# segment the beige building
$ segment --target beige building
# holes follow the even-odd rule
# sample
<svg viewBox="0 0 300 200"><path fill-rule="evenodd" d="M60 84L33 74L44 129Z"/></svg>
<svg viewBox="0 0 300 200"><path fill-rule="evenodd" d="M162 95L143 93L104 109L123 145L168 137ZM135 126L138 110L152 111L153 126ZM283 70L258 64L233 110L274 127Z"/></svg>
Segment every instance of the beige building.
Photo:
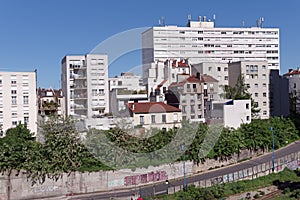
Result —
<svg viewBox="0 0 300 200"><path fill-rule="evenodd" d="M5 135L5 131L10 128L16 127L19 122L27 124L28 129L33 133L37 134L37 114L38 106L37 108L36 79L36 71L34 72L0 72L0 123L2 127L2 130L0 134L0 137Z"/></svg>
<svg viewBox="0 0 300 200"><path fill-rule="evenodd" d="M229 78L228 71L228 63L204 62L202 63L192 65L192 74L195 75L198 73L208 75L214 78L218 81L218 97L219 99L223 99L224 95L223 86L228 85Z"/></svg>
<svg viewBox="0 0 300 200"><path fill-rule="evenodd" d="M132 116L133 118L133 122L134 126L141 126L148 130L152 128L154 128L166 130L173 128L179 128L181 127L182 117L181 111L180 109L161 102L143 102L139 103L129 103L128 106L131 118Z"/></svg>
<svg viewBox="0 0 300 200"><path fill-rule="evenodd" d="M269 118L270 114L269 97L269 76L270 72L268 68L268 61L241 61L237 62L229 63L229 86L235 86L240 75L242 75L248 88L248 92L251 94L255 104L257 104L260 111L257 115L252 117L255 117L265 119Z"/></svg>
<svg viewBox="0 0 300 200"><path fill-rule="evenodd" d="M189 120L195 122L205 122L205 118L206 112L208 108L208 102L209 102L217 98L218 90L218 81L210 76L206 75L202 75L198 74L198 77L194 76L190 76L186 75L184 79L180 81L173 83L169 86L169 95L167 99L168 104L178 107L182 110L182 116L183 120Z"/></svg>

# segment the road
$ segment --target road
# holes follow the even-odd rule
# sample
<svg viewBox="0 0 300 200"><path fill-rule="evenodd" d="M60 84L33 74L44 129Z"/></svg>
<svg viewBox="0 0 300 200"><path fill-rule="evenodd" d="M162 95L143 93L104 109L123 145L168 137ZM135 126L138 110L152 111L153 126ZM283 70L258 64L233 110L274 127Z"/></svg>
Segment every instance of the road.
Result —
<svg viewBox="0 0 300 200"><path fill-rule="evenodd" d="M166 194L168 186L163 182L161 183L157 183L154 185L138 186L130 191L113 191L104 193L90 194L75 196L71 199L92 200L100 200L113 198L120 199L118 198L130 200L130 196L135 192L141 194L141 196L151 196L155 191L155 194ZM259 164L265 163L272 160L272 154L270 153L250 160L226 167L193 175L193 176L187 178L187 184L197 182L201 180L209 179L214 177L221 176L239 171L243 169L247 169L255 166ZM300 151L300 141L298 141L284 148L278 149L280 150L275 151L275 159ZM183 179L180 180L169 180L169 185L174 186L183 186Z"/></svg>

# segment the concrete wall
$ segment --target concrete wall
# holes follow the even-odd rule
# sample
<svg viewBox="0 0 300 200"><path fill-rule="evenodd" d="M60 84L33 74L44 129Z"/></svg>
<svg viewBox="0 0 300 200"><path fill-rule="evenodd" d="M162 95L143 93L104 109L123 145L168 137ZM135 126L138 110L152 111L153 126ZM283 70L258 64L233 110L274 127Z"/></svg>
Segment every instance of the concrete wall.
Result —
<svg viewBox="0 0 300 200"><path fill-rule="evenodd" d="M47 178L43 184L37 184L32 186L30 181L27 180L26 175L21 172L17 175L16 171L12 172L9 178L8 174L0 175L0 200L12 199L14 200L23 199L37 199L47 197L53 197L57 198L61 197L65 197L73 193L80 194L84 194L93 192L110 191L117 189L131 189L140 185L153 184L170 179L175 179L183 176L183 162L177 162L179 163L162 165L157 167L152 167L137 169L134 171L127 169L115 171L103 171L88 173L75 172L70 174L63 174L62 178L56 181ZM271 161L266 163L258 164L247 169L244 169L236 172L205 180L201 180L192 184L202 187L207 187L215 184L255 178L271 173L272 169L272 165ZM231 160L225 161L208 160L203 164L199 165L195 165L191 162L186 162L186 174L189 176L200 171L205 171L216 166L227 165L235 163L239 160L262 153L260 152L242 151L240 155L234 155ZM275 172L280 172L286 167L293 169L299 168L300 151L290 155L275 159ZM181 185L175 188L169 187L170 193L182 189Z"/></svg>

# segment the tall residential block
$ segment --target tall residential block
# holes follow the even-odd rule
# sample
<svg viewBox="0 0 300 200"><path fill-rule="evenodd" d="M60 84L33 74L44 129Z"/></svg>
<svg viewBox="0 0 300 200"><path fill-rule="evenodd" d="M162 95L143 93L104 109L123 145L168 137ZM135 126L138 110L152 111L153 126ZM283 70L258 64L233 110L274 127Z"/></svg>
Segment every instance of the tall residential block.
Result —
<svg viewBox="0 0 300 200"><path fill-rule="evenodd" d="M100 118L109 113L109 97L108 74L108 59L107 55L93 54L88 54L86 55L71 55L65 56L62 60L62 90L65 97L66 115L71 116L82 119L93 119Z"/></svg>
<svg viewBox="0 0 300 200"><path fill-rule="evenodd" d="M257 116L252 116L255 117L265 119L269 118L270 114L270 109L269 86L269 79L270 71L267 66L268 62L266 61L242 61L238 62L229 63L228 67L229 77L229 86L235 86L240 76L243 76L245 84L248 88L248 92L252 95L252 98L260 110Z"/></svg>
<svg viewBox="0 0 300 200"><path fill-rule="evenodd" d="M7 129L15 127L19 122L26 123L28 128L31 132L36 134L37 130L37 112L36 75L36 71L32 72L0 72L0 122L1 128L0 137L4 136Z"/></svg>
<svg viewBox="0 0 300 200"><path fill-rule="evenodd" d="M160 60L175 59L188 59L191 65L204 62L221 62L226 63L247 60L262 61L267 60L267 65L268 69L280 69L279 28L263 28L261 23L258 27L216 27L213 21L206 20L206 18L199 17L199 21L193 21L189 20L187 26L168 26L166 25L153 27L142 33L142 50L143 72L147 72L147 69L151 67L150 63ZM143 75L145 79L147 75Z"/></svg>

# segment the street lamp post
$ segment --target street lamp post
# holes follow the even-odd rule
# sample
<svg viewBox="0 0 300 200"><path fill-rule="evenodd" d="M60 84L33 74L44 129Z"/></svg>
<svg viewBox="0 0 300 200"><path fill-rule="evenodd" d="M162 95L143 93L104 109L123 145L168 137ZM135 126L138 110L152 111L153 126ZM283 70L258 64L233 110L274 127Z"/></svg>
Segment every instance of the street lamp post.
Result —
<svg viewBox="0 0 300 200"><path fill-rule="evenodd" d="M273 127L270 127L270 131L272 132L272 172L274 172L275 168L274 153L274 131Z"/></svg>
<svg viewBox="0 0 300 200"><path fill-rule="evenodd" d="M184 181L183 188L185 192L186 189L186 173L185 158L185 146L186 145L182 144L181 149L183 152L183 169Z"/></svg>

